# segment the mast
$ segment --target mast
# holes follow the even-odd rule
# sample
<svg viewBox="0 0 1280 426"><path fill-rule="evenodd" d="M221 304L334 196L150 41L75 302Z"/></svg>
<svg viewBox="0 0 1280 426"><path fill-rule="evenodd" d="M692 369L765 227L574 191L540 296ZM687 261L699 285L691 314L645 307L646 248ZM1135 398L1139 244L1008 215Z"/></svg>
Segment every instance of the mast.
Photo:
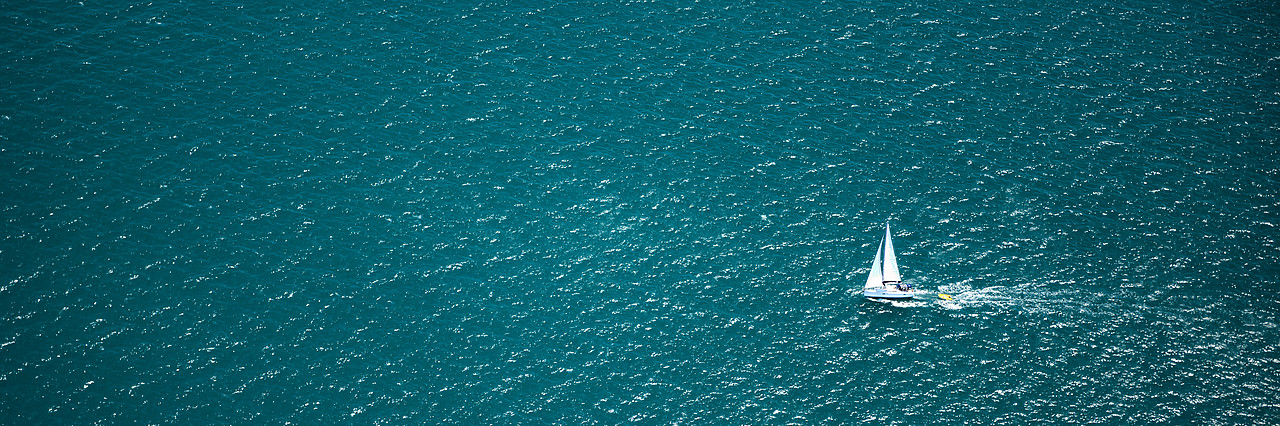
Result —
<svg viewBox="0 0 1280 426"><path fill-rule="evenodd" d="M867 282L865 287L879 286L883 285L881 267L881 251L883 247L883 241L877 249L875 257L868 276Z"/></svg>
<svg viewBox="0 0 1280 426"><path fill-rule="evenodd" d="M898 267L897 262L892 243L889 226L886 222L886 231L884 241L884 259L882 276L883 283L896 283L901 282L901 278ZM879 253L877 253L877 258L879 257Z"/></svg>

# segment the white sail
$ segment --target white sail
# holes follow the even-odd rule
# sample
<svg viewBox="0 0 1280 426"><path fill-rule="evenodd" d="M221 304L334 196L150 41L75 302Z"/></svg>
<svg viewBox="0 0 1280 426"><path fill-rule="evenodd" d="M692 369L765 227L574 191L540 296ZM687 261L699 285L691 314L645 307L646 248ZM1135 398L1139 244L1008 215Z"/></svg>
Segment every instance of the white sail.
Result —
<svg viewBox="0 0 1280 426"><path fill-rule="evenodd" d="M881 251L883 247L883 241L877 249L874 261L871 267L865 287L880 286L882 285L881 259Z"/></svg>
<svg viewBox="0 0 1280 426"><path fill-rule="evenodd" d="M884 242L884 258L882 276L882 280L887 283L891 282L894 283L901 282L901 278L898 267L896 257L894 251L888 224L886 224L886 232ZM879 253L877 253L877 258L879 257Z"/></svg>

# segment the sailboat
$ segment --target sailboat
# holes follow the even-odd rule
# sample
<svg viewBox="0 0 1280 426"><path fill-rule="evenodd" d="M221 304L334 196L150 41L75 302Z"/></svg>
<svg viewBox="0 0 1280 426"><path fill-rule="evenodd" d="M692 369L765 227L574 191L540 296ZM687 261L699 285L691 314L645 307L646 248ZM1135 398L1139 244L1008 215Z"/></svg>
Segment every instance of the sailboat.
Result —
<svg viewBox="0 0 1280 426"><path fill-rule="evenodd" d="M871 299L912 299L915 293L911 285L902 283L894 250L889 227L887 223L884 238L878 248L863 291L864 297Z"/></svg>

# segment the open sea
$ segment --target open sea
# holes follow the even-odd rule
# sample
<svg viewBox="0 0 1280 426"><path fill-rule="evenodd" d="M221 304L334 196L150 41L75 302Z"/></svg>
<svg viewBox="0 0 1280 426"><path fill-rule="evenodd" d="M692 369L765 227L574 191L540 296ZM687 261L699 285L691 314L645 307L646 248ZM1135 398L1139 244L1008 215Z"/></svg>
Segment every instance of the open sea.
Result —
<svg viewBox="0 0 1280 426"><path fill-rule="evenodd" d="M461 424L1280 424L1280 6L1271 0L694 1L117 1L40 1L0 3L0 424ZM865 301L859 294L886 223L891 225L904 279L922 291L913 302Z"/></svg>

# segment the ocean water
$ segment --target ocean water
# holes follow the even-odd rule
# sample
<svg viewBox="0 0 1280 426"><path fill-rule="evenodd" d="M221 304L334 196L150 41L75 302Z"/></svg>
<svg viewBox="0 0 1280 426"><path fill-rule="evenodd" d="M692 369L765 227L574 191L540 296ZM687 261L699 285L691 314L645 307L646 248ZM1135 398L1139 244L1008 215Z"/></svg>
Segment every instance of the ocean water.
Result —
<svg viewBox="0 0 1280 426"><path fill-rule="evenodd" d="M0 422L11 424L1024 424L1280 424L1280 160L1280 8L1268 1L836 1L384 2L367 0L296 2L8 2L0 12ZM865 301L859 292L885 222L892 226L904 278L923 296L902 304Z"/></svg>

